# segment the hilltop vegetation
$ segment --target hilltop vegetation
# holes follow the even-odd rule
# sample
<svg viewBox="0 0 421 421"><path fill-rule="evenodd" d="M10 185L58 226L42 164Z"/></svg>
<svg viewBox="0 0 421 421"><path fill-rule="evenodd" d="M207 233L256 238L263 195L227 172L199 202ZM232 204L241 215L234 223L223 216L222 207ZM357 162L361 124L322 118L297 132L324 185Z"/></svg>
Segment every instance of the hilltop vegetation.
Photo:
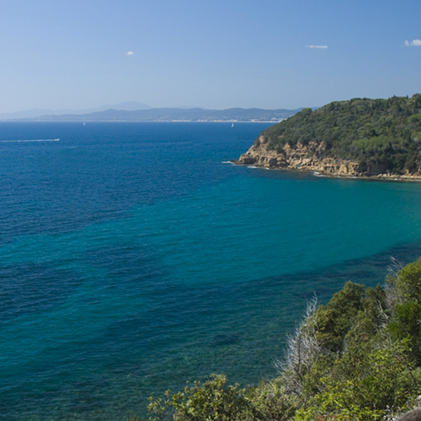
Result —
<svg viewBox="0 0 421 421"><path fill-rule="evenodd" d="M388 276L384 285L366 289L363 285L347 282L342 290L336 293L326 305L317 306L316 300L310 302L303 322L289 339L285 358L278 363L279 376L269 381L262 381L258 386L242 389L237 385L227 386L227 378L222 375L211 376L209 380L203 383L197 382L174 395L167 391L165 398L150 398L151 420L238 420L357 421L391 420L393 416L413 407L421 390L421 259Z"/></svg>
<svg viewBox="0 0 421 421"><path fill-rule="evenodd" d="M299 145L308 146L308 156L314 155L320 159L331 158L359 162L359 172L363 173L371 166L375 166L383 171L397 174L410 173L420 173L421 161L421 94L415 94L411 98L395 96L386 100L378 99L355 98L348 101L333 102L313 111L307 108L280 123L273 126L262 132L261 137L256 142L257 147L264 138L267 151L275 151L281 155L287 143L293 150Z"/></svg>

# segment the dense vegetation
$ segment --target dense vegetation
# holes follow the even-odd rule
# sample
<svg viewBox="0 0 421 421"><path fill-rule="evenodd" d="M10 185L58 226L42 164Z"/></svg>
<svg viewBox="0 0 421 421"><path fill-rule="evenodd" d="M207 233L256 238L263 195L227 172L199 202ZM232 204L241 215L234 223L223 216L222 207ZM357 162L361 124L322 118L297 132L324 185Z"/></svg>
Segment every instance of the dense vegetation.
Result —
<svg viewBox="0 0 421 421"><path fill-rule="evenodd" d="M188 385L184 390L173 395L168 391L163 399L151 397L149 408L152 420L283 420L312 421L391 420L394 415L414 407L417 396L421 393L421 259L388 276L383 287L369 288L348 281L342 290L336 293L326 305L317 306L316 300L310 302L303 322L289 339L286 357L278 363L279 376L270 381L262 381L258 386L242 389L237 385L228 385L224 375L213 375L207 382Z"/></svg>
<svg viewBox="0 0 421 421"><path fill-rule="evenodd" d="M280 154L287 143L293 148L299 143L310 146L319 158L332 157L359 162L361 172L373 164L391 173L397 174L406 172L413 173L420 172L421 160L421 94L416 94L411 97L393 97L385 100L377 99L356 98L348 101L332 102L313 112L309 107L291 117L265 130L261 133L268 141L268 150L276 149Z"/></svg>

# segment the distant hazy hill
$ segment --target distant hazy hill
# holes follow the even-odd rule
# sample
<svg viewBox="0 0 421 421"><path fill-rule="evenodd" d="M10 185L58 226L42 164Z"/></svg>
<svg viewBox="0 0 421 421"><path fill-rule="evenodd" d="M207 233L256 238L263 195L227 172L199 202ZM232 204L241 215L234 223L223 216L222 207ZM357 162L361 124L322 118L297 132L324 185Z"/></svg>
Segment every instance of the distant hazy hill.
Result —
<svg viewBox="0 0 421 421"><path fill-rule="evenodd" d="M133 110L134 111L112 109L84 114L46 115L34 118L35 121L111 121L156 122L185 121L198 122L227 121L241 122L260 121L278 122L297 113L301 109L291 110L283 109L271 110L267 110L255 108L249 109L235 108L223 110L209 110L198 108L187 109L169 108L157 108L153 109Z"/></svg>
<svg viewBox="0 0 421 421"><path fill-rule="evenodd" d="M393 97L385 100L379 99L356 98L348 101L333 102L313 111L308 107L290 118L263 131L249 151L240 158L238 163L266 167L317 171L325 174L349 176L410 176L421 178L421 94L416 94L411 97Z"/></svg>
<svg viewBox="0 0 421 421"><path fill-rule="evenodd" d="M12 112L6 113L0 113L0 120L32 119L42 116L49 115L57 116L60 115L77 114L77 115L103 111L111 109L122 110L126 110L131 111L136 110L151 109L148 105L142 103L136 102L125 102L121 103L115 104L112 105L108 104L92 109L73 110L67 109L51 110L53 109L29 109L21 111Z"/></svg>

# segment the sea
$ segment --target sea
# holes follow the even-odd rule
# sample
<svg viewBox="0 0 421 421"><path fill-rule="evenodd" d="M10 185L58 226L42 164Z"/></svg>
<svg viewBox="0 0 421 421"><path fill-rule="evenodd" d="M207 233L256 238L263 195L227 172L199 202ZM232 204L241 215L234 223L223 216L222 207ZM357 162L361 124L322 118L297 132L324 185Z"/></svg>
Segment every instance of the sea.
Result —
<svg viewBox="0 0 421 421"><path fill-rule="evenodd" d="M287 337L300 325L307 303L315 297L323 304L349 280L371 286L383 282L388 273L421 256L421 184L321 177L310 173L256 169L229 163L246 151L268 123L183 123L29 123L0 122L0 420L125 420L132 413L145 420L148 396L162 397L167 388L175 392L183 388L187 381L205 381L211 373L224 373L230 382L247 386L279 376L275 363L283 358Z"/></svg>

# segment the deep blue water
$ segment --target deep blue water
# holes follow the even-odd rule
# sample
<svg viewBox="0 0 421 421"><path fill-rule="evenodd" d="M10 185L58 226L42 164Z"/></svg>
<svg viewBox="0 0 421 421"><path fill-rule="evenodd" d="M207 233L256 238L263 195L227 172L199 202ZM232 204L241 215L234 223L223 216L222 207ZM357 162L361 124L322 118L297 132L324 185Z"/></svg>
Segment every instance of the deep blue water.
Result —
<svg viewBox="0 0 421 421"><path fill-rule="evenodd" d="M251 384L276 375L273 362L281 357L286 335L297 324L307 300L315 294L324 302L349 279L372 286L384 279L392 256L405 264L421 255L421 184L321 178L306 174L236 167L225 162L240 156L267 124L242 124L144 123L86 123L0 123L0 420L49 419L124 420L130 411L144 416L148 395L181 389L186 380L204 379L212 372L226 372L230 381Z"/></svg>

